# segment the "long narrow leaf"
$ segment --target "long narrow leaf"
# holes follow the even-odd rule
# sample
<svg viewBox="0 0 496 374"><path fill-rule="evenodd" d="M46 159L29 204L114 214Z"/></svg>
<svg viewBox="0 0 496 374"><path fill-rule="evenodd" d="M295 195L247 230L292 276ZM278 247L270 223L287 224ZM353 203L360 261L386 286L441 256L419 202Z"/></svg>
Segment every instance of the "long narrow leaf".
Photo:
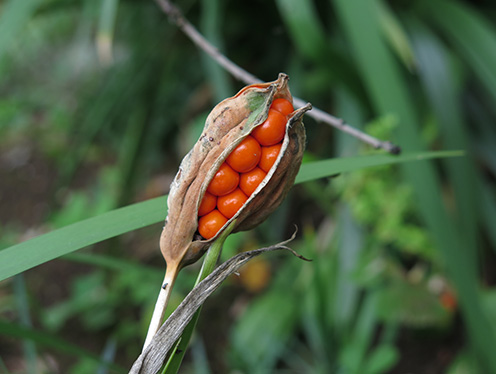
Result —
<svg viewBox="0 0 496 374"><path fill-rule="evenodd" d="M322 57L322 52L326 51L326 39L323 27L318 18L313 2L306 0L277 0L276 2L293 40L296 47L300 50L303 55L317 60Z"/></svg>
<svg viewBox="0 0 496 374"><path fill-rule="evenodd" d="M0 280L4 279L43 263L82 248L122 234L137 229L142 228L161 221L165 218L166 210L166 197L160 197L108 212L92 218L81 221L0 251Z"/></svg>
<svg viewBox="0 0 496 374"><path fill-rule="evenodd" d="M433 108L446 148L468 149L467 139L469 138L465 130L461 101L461 94L454 79L456 75L448 58L448 54L441 42L425 27L419 22L412 22L412 37L419 67L419 74L425 91ZM458 231L463 232L462 239L466 248L477 248L476 231L477 220L476 216L477 196L474 192L477 178L476 172L476 166L468 155L462 159L443 160L447 168L449 178L453 184L456 202ZM471 267L477 268L474 262ZM476 256L471 256L474 261Z"/></svg>
<svg viewBox="0 0 496 374"><path fill-rule="evenodd" d="M201 17L202 30L205 37L215 45L223 52L224 47L222 31L226 3L218 0L203 0L202 5L202 19ZM202 58L206 76L209 77L211 86L215 93L215 101L220 101L227 97L232 96L233 92L227 72L219 65L205 54L202 54Z"/></svg>
<svg viewBox="0 0 496 374"><path fill-rule="evenodd" d="M335 0L336 8L347 33L362 74L370 99L377 113L381 115L396 115L401 124L397 133L399 141L405 150L423 149L424 145L418 127L417 109L414 105L415 101L408 88L408 84L381 35L379 17L373 6L373 2L358 0ZM471 339L488 369L496 370L496 358L490 348L490 342L494 340L494 331L481 306L478 294L478 280L474 277L473 260L476 252L474 248L468 248L463 245L462 234L456 228L446 210L441 199L442 191L439 178L434 169L429 163L424 162L413 164L402 164L401 168L406 181L414 187L418 211L431 233L442 256L452 280L455 285ZM437 8L433 11L438 12Z"/></svg>
<svg viewBox="0 0 496 374"><path fill-rule="evenodd" d="M68 226L43 235L0 251L0 281L38 265L79 249L122 234L137 229L145 227L164 220L166 215L166 197L161 197L124 207ZM440 157L459 156L463 153L456 152L430 152L410 154L405 154L401 156L381 155L375 155L327 160L303 164L295 182L300 183L366 167L385 165L389 164Z"/></svg>
<svg viewBox="0 0 496 374"><path fill-rule="evenodd" d="M25 282L23 274L19 274L14 277L14 291L15 297L17 301L18 312L21 325L27 328L31 328L32 326L29 304ZM23 343L24 355L27 367L29 372L35 372L36 370L37 352L35 344L29 340L25 340Z"/></svg>
<svg viewBox="0 0 496 374"><path fill-rule="evenodd" d="M425 12L423 14L439 26L464 58L468 61L475 73L479 78L481 82L492 96L493 100L496 100L496 71L494 67L496 64L496 29L484 17L472 8L458 1L438 0L436 1L422 1L422 8Z"/></svg>
<svg viewBox="0 0 496 374"><path fill-rule="evenodd" d="M0 59L7 48L15 44L16 36L26 28L26 24L42 2L41 0L23 1L10 0L2 3L1 9L2 9L0 20Z"/></svg>
<svg viewBox="0 0 496 374"><path fill-rule="evenodd" d="M295 183L302 183L321 178L328 177L343 172L348 172L357 170L368 167L401 163L405 162L426 160L435 158L463 156L463 152L459 151L439 151L437 152L409 153L404 153L399 157L386 154L381 154L370 156L351 157L347 158L330 159L308 163L303 165L298 174Z"/></svg>
<svg viewBox="0 0 496 374"><path fill-rule="evenodd" d="M375 2L380 19L383 32L391 47L409 70L413 70L415 63L415 58L411 46L404 29L394 13L393 13L388 4L382 1Z"/></svg>
<svg viewBox="0 0 496 374"><path fill-rule="evenodd" d="M104 64L109 64L113 61L112 50L114 29L118 6L118 0L102 0L101 6L99 26L96 38L97 47L100 60Z"/></svg>

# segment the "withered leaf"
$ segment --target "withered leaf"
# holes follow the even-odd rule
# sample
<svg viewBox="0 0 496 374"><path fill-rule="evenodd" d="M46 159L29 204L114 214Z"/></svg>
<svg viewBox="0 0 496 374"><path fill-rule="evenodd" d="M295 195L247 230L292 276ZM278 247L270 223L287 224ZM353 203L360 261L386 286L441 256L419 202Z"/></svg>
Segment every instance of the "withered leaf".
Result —
<svg viewBox="0 0 496 374"><path fill-rule="evenodd" d="M227 277L235 272L243 265L251 259L265 252L280 250L285 250L289 251L294 255L302 259L307 260L287 246L288 242L293 238L269 247L263 248L241 253L228 260L219 266L208 276L202 281L187 295L183 301L175 310L154 336L150 343L137 359L130 370L129 374L155 374L160 370L169 351L174 344L181 335L184 329L191 320L194 314L205 301L222 283Z"/></svg>

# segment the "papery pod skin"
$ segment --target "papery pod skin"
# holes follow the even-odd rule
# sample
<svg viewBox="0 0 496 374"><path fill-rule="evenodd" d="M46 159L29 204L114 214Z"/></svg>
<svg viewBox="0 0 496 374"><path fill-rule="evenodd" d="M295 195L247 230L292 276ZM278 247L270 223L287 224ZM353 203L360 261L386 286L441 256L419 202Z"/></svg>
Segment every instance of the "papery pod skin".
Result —
<svg viewBox="0 0 496 374"><path fill-rule="evenodd" d="M201 257L211 243L231 224L233 231L247 230L256 226L278 207L293 184L302 159L305 143L305 132L302 120L303 114L311 108L309 104L289 115L284 139L278 159L265 178L243 207L226 224L212 239L204 240L197 234L198 222L198 207L208 186L218 169L235 147L259 125L263 123L267 117L270 105L275 98L284 98L292 103L292 98L288 88L288 75L280 74L278 79L273 82L248 86L244 88L234 96L223 101L216 106L209 115L201 136L190 152L186 155L172 184L168 199L168 216L161 236L160 247L168 267L182 267L197 260Z"/></svg>

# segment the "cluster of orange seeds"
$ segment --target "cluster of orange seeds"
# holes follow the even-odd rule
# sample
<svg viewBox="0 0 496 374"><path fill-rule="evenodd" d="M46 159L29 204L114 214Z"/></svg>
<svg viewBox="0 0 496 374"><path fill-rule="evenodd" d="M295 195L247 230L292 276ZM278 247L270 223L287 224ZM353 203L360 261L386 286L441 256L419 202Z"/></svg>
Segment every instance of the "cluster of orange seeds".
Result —
<svg viewBox="0 0 496 374"><path fill-rule="evenodd" d="M244 204L262 181L275 162L279 154L286 129L287 117L294 110L292 105L288 100L280 98L274 100L270 107L267 119L253 130L231 153L220 167L209 185L198 210L199 221L198 230L201 236L206 239L213 238L229 219L233 217Z"/></svg>

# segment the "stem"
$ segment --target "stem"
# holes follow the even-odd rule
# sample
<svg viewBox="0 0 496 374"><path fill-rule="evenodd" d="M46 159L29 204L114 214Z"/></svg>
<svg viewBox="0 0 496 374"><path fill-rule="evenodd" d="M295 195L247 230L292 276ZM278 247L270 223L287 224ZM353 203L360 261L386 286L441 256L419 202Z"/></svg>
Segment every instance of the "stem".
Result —
<svg viewBox="0 0 496 374"><path fill-rule="evenodd" d="M162 324L165 312L172 290L174 284L176 280L179 270L178 266L170 266L168 265L159 295L156 303L143 348L142 352L145 350Z"/></svg>
<svg viewBox="0 0 496 374"><path fill-rule="evenodd" d="M32 328L32 323L30 315L30 310L25 281L23 273L18 273L13 279L14 294L17 304L19 315L21 325L28 328ZM28 372L32 373L36 372L37 354L35 342L31 340L25 339L23 342L23 347L25 360Z"/></svg>
<svg viewBox="0 0 496 374"><path fill-rule="evenodd" d="M170 357L162 374L176 374L178 371L183 359L185 353L187 349L192 335L196 326L202 308L200 307L184 330L180 338L175 351ZM212 273L215 268L222 251L223 245L226 239L234 227L235 221L233 221L230 226L226 229L212 245L206 254L199 274L196 281L195 286L199 283L211 273Z"/></svg>
<svg viewBox="0 0 496 374"><path fill-rule="evenodd" d="M227 71L237 79L247 84L251 84L262 83L263 81L243 69L230 60L225 56L214 46L184 17L179 9L168 0L156 0L159 6L172 22L176 24L195 44ZM370 145L377 149L381 148L392 154L396 155L402 152L400 147L388 141L383 141L373 137L345 123L344 120L333 116L315 107L307 114L316 120L322 122L349 134ZM297 108L304 106L305 102L299 98L293 98Z"/></svg>

